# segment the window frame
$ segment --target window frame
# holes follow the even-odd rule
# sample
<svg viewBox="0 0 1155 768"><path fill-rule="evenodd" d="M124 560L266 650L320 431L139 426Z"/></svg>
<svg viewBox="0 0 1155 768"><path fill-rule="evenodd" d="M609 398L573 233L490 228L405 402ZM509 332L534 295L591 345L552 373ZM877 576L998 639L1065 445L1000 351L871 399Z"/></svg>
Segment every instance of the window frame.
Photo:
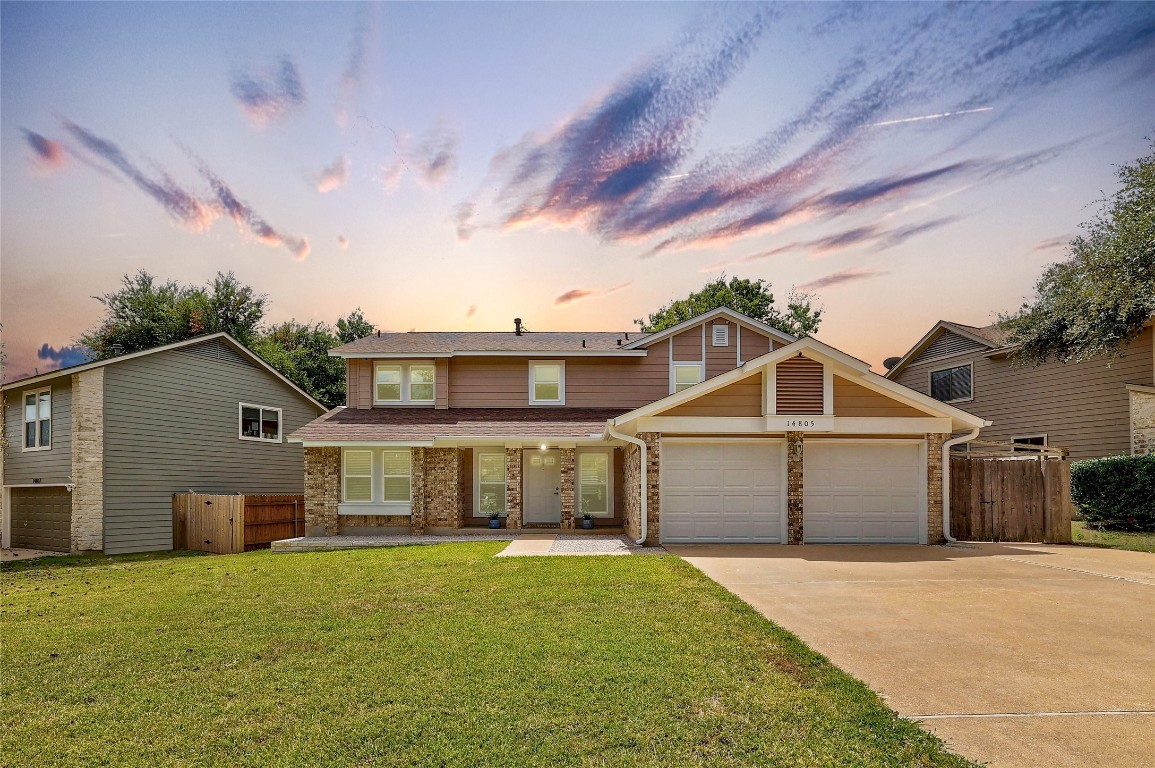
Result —
<svg viewBox="0 0 1155 768"><path fill-rule="evenodd" d="M284 425L283 420L283 408L259 405L254 403L238 402L238 439L245 441L278 444L283 442ZM263 432L264 411L273 411L277 412L278 433L275 439L258 436L245 436L243 425L243 412L246 407L258 409L258 431Z"/></svg>
<svg viewBox="0 0 1155 768"><path fill-rule="evenodd" d="M52 386L30 390L21 391L20 407L21 411L21 440L22 452L34 452L51 450L52 446L53 414L53 405ZM47 419L49 427L48 432L48 445L41 444L41 425L45 419L40 412L40 395L48 393L48 412ZM36 418L32 421L28 421L26 411L26 400L29 395L33 396L35 400ZM35 424L36 446L27 446L27 426L30 422Z"/></svg>
<svg viewBox="0 0 1155 768"><path fill-rule="evenodd" d="M414 360L405 362L395 361L375 361L372 367L372 405L379 406L436 405L438 374L436 362L432 360ZM383 400L378 397L379 391L377 377L378 371L383 368L397 369L400 375L398 400ZM414 368L429 368L432 372L432 397L428 399L412 399L412 370Z"/></svg>
<svg viewBox="0 0 1155 768"><path fill-rule="evenodd" d="M703 362L690 361L682 362L671 362L670 389L670 395L688 389L701 383L705 380L705 367ZM697 368L698 380L692 384L683 385L680 389L677 379L678 368Z"/></svg>
<svg viewBox="0 0 1155 768"><path fill-rule="evenodd" d="M411 445L342 446L339 484L338 515L379 516L411 516L413 507L413 489L414 469ZM408 467L409 497L407 501L394 500L384 501L385 473L385 453L392 451L408 453ZM370 498L366 500L348 500L346 494L347 458L350 453L359 451L370 452ZM387 477L400 477L403 475L390 475Z"/></svg>
<svg viewBox="0 0 1155 768"><path fill-rule="evenodd" d="M566 398L565 387L565 360L549 360L544 359L540 360L530 360L528 364L528 405L545 406L564 406ZM547 366L557 366L559 372L558 377L558 400L540 400L536 398L536 368Z"/></svg>
<svg viewBox="0 0 1155 768"><path fill-rule="evenodd" d="M973 362L969 361L966 363L950 365L928 370L927 375L927 393L931 398L947 404L966 402L972 402L974 399L975 387ZM969 396L950 400L939 400L933 396L933 374L945 371L949 371L962 368L970 368L970 389Z"/></svg>
<svg viewBox="0 0 1155 768"><path fill-rule="evenodd" d="M411 509L413 497L413 473L412 452L409 447L388 447L379 449L376 453L380 456L380 473L376 473L380 478L380 499L379 503L385 506L396 507L407 507ZM385 478L407 477L408 481L408 498L403 500L396 499L386 500L384 496ZM405 475L393 474L385 475L385 461L384 457L386 453L405 453L408 458L408 471Z"/></svg>
<svg viewBox="0 0 1155 768"><path fill-rule="evenodd" d="M505 468L505 474L503 484L504 492L502 498L502 510L498 517L508 517L509 459L508 454L504 448L477 448L473 451L474 457L473 477L474 475L473 491L474 499L472 516L476 518L490 518L489 513L483 512L481 508L481 489L482 481L480 468L482 455L502 455ZM489 485L496 485L496 483L485 483Z"/></svg>
<svg viewBox="0 0 1155 768"><path fill-rule="evenodd" d="M341 483L340 504L365 505L373 505L376 497L376 487L375 472L376 464L374 451L369 448L344 448L341 452ZM351 500L347 498L348 458L349 453L368 453L370 458L369 467L370 490L369 499L365 500ZM353 476L359 478L366 476L359 474Z"/></svg>
<svg viewBox="0 0 1155 768"><path fill-rule="evenodd" d="M585 513L581 508L582 489L583 485L581 481L581 462L585 456L604 456L606 461L606 513L589 513L592 519L611 519L615 517L614 500L614 456L613 449L584 449L578 451L575 463L574 481L575 491L575 509L574 514L576 519L582 519Z"/></svg>

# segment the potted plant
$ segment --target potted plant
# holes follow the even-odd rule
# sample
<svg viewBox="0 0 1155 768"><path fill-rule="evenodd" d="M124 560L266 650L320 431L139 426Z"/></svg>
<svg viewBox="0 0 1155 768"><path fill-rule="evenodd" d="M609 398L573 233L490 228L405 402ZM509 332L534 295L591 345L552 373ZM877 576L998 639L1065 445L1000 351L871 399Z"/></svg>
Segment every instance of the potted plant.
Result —
<svg viewBox="0 0 1155 768"><path fill-rule="evenodd" d="M590 513L586 512L582 516L582 522L581 527L584 529L594 529L594 522Z"/></svg>
<svg viewBox="0 0 1155 768"><path fill-rule="evenodd" d="M500 529L502 526L502 520L499 512L495 511L490 513L489 518L488 527L491 529Z"/></svg>

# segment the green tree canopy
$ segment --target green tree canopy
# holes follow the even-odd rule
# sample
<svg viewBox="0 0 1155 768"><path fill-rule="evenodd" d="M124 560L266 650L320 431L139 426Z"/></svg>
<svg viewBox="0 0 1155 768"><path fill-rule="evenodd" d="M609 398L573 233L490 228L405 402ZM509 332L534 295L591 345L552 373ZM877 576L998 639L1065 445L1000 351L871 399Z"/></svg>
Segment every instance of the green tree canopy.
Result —
<svg viewBox="0 0 1155 768"><path fill-rule="evenodd" d="M649 315L647 320L635 319L643 332L652 333L660 331L720 307L726 307L797 337L810 336L817 332L823 310L814 308L815 296L794 290L788 295L785 313L776 307L770 283L762 279L752 280L734 277L728 280L724 274L706 283L703 288L690 294L685 298L672 301Z"/></svg>
<svg viewBox="0 0 1155 768"><path fill-rule="evenodd" d="M345 365L342 359L328 356L328 351L337 345L337 341L330 328L324 323L306 324L290 320L269 327L253 346L253 351L289 379L327 406L332 407L343 403L345 398Z"/></svg>
<svg viewBox="0 0 1155 768"><path fill-rule="evenodd" d="M1000 317L1000 325L1009 332L1007 343L1018 345L1017 360L1038 365L1053 357L1064 362L1084 360L1103 355L1117 358L1155 313L1155 139L1148 155L1118 169L1120 188L1108 198L1094 218L1082 225L1083 232L1070 242L1066 260L1048 266L1036 284L1034 301L1024 304L1018 312Z"/></svg>

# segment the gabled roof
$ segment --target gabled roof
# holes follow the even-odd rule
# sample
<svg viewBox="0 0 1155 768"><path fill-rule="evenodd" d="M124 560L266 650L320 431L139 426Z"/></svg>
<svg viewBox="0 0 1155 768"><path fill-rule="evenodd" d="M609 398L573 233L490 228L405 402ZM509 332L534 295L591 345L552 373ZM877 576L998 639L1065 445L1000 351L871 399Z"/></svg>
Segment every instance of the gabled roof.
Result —
<svg viewBox="0 0 1155 768"><path fill-rule="evenodd" d="M904 368L914 360L936 339L944 332L951 332L971 340L988 349L995 349L1003 346L1007 333L1001 329L997 323L982 327L971 326L944 320L940 320L885 374L886 378L892 379Z"/></svg>
<svg viewBox="0 0 1155 768"><path fill-rule="evenodd" d="M366 337L330 350L330 356L350 358L396 356L425 357L448 357L456 355L507 354L573 354L602 355L619 352L627 348L627 344L645 335L635 331L611 332L536 332L524 331L520 335L513 332L411 332L404 333L385 333Z"/></svg>
<svg viewBox="0 0 1155 768"><path fill-rule="evenodd" d="M8 382L0 386L0 391L8 391L19 388L23 388L66 375L70 375L121 363L161 352L179 349L218 340L224 343L281 381L309 401L321 411L325 411L326 407L230 335L224 332L195 337L169 344L101 360L84 363Z"/></svg>
<svg viewBox="0 0 1155 768"><path fill-rule="evenodd" d="M658 414L755 374L786 359L800 355L832 365L836 374L900 401L933 416L947 417L970 427L990 426L986 420L887 379L871 371L868 364L812 338L804 338L747 362L733 370L619 416L613 422L613 426L620 426L640 418Z"/></svg>
<svg viewBox="0 0 1155 768"><path fill-rule="evenodd" d="M656 333L643 336L624 345L622 349L633 349L646 347L653 343L677 334L701 323L721 317L756 328L784 344L795 342L796 338L773 327L726 307L720 307L696 316Z"/></svg>

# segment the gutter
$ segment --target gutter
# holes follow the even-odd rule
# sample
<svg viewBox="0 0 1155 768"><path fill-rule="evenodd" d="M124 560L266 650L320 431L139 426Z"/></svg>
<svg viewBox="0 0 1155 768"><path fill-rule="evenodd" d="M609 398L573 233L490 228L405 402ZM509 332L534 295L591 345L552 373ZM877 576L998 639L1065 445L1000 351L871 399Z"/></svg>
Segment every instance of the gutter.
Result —
<svg viewBox="0 0 1155 768"><path fill-rule="evenodd" d="M983 427L975 427L972 431L962 436L945 441L942 448L942 499L943 533L947 543L954 543L958 541L951 535L950 520L950 451L953 446L976 439ZM987 422L985 426L989 426L992 422Z"/></svg>
<svg viewBox="0 0 1155 768"><path fill-rule="evenodd" d="M640 537L635 543L640 546L646 541L648 533L648 482L647 447L644 441L636 437L630 437L615 430L613 420L607 421L606 434L612 437L638 446L640 451L640 492L641 496L640 515Z"/></svg>

